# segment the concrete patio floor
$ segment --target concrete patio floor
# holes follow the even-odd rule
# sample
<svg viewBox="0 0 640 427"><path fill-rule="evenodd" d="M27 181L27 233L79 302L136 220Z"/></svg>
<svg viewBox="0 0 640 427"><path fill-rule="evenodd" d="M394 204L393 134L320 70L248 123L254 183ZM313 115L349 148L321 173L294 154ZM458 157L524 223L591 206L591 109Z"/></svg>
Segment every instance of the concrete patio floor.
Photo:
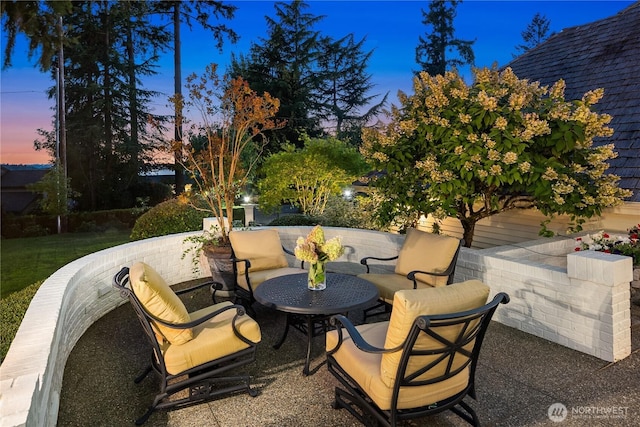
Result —
<svg viewBox="0 0 640 427"><path fill-rule="evenodd" d="M633 353L618 363L609 363L502 325L493 321L485 339L476 376L478 400L465 399L476 411L483 425L494 426L635 426L640 425L640 307L633 304ZM324 337L315 337L311 365L317 372L305 378L301 373L305 355L304 335L293 329L279 351L272 348L283 327L284 315L256 305L257 316L263 335L256 362L246 368L259 392L255 398L240 394L179 410L155 412L145 426L193 426L350 426L358 424L345 409L335 410L331 407L336 380L327 371L324 361ZM145 411L157 391L157 381L152 374L139 384L134 384L133 379L147 364L150 350L133 311L127 303L98 320L83 336L72 351L65 368L58 421L58 426L120 426L133 425L133 421ZM450 412L404 425L419 426L450 426L467 425ZM549 406L561 402L569 412L564 422L552 422L548 415ZM185 302L189 309L208 301L208 295L203 293Z"/></svg>

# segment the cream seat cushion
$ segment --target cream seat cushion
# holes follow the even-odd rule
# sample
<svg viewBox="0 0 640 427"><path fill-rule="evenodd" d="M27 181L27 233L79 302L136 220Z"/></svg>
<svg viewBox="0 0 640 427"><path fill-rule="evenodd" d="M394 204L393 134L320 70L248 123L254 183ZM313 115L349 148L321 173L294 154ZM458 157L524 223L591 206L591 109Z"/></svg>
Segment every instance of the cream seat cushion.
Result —
<svg viewBox="0 0 640 427"><path fill-rule="evenodd" d="M378 288L379 294L379 299L391 304L393 303L394 296L397 291L404 290L412 290L414 285L412 280L408 280L406 276L391 273L389 274L367 273L365 274L359 274L358 277L373 283ZM431 288L432 286L418 280L416 289Z"/></svg>
<svg viewBox="0 0 640 427"><path fill-rule="evenodd" d="M262 230L240 231L233 231L229 234L229 238L234 251L235 257L239 259L249 259L251 263L250 272L287 267L288 263L280 239L278 231L271 229L266 229ZM244 274L244 263L238 263L238 274Z"/></svg>
<svg viewBox="0 0 640 427"><path fill-rule="evenodd" d="M181 300L160 275L150 266L142 262L136 262L130 267L129 278L132 290L146 311L157 318L170 323L188 323L191 319L189 314ZM191 329L180 329L170 328L152 321L156 334L171 344L183 344L192 339L193 333Z"/></svg>
<svg viewBox="0 0 640 427"><path fill-rule="evenodd" d="M415 318L420 315L452 313L479 307L485 304L489 293L489 288L477 280L440 288L429 288L421 290L401 291L396 294L390 321L360 325L356 327L367 342L377 347L392 348L401 344L407 336ZM358 349L343 328L343 343L333 357L383 411L390 409L395 376L401 355L401 351L382 355L367 353ZM398 400L398 409L404 409L428 405L453 395L463 390L467 385L469 377L468 367L457 375L442 382L423 386L402 388ZM329 331L326 336L326 351L336 348L338 338L336 331ZM435 377L443 371L429 372L428 377ZM414 360L409 362L409 373L415 364ZM434 347L433 343L419 343Z"/></svg>
<svg viewBox="0 0 640 427"><path fill-rule="evenodd" d="M458 249L460 242L457 238L425 232L414 228L409 228L404 243L399 253L394 273L405 276L412 271L418 270L439 273L443 273L449 267L455 254ZM448 277L441 277L417 274L416 280L423 282L432 286L444 286L447 282Z"/></svg>
<svg viewBox="0 0 640 427"><path fill-rule="evenodd" d="M383 355L379 354L367 353L360 350L355 346L347 331L343 329L343 342L339 350L333 355L335 359L369 396L381 410L390 410L393 389L384 382L380 373L380 366ZM417 387L402 388L399 397L397 407L401 409L412 408L427 405L443 399L464 388L466 384L466 379L459 376L441 383ZM389 321L356 326L358 330L367 342L377 347L383 347L388 328ZM326 347L327 351L337 346L338 336L336 330L326 333Z"/></svg>
<svg viewBox="0 0 640 427"><path fill-rule="evenodd" d="M181 345L167 344L161 346L167 370L170 374L174 375L199 365L242 350L250 346L235 336L232 326L232 319L236 313L236 309L230 309L193 328L193 339ZM256 343L261 341L261 334L259 326L251 317L244 315L237 319L236 326L240 333L249 340ZM227 301L222 303L216 304L194 312L190 314L190 320L196 320L208 314L225 306L231 305L231 302Z"/></svg>

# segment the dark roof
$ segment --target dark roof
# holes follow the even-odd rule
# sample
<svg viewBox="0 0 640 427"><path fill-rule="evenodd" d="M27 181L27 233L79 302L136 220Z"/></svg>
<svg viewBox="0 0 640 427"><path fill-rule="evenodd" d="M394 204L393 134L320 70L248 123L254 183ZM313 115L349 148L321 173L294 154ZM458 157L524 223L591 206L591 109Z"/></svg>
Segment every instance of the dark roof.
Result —
<svg viewBox="0 0 640 427"><path fill-rule="evenodd" d="M26 185L37 182L47 173L48 169L33 167L17 167L13 165L2 165L1 170L1 174L0 185L3 190L8 189L25 188Z"/></svg>
<svg viewBox="0 0 640 427"><path fill-rule="evenodd" d="M585 92L602 87L605 91L603 98L594 107L598 112L610 114L612 118L610 125L614 130L612 138L600 139L596 143L614 143L619 156L609 162L611 166L608 171L621 177L620 186L633 191L633 196L627 201L640 202L640 2L636 2L614 16L591 23L565 29L534 48L528 51L508 64L519 78L525 78L550 86L561 78L566 82L565 99L581 99Z"/></svg>
<svg viewBox="0 0 640 427"><path fill-rule="evenodd" d="M27 184L38 182L47 172L50 166L46 167L35 165L2 165L0 183L1 188L0 205L3 212L8 212L21 214L29 212L37 206L37 202L40 196L36 193L32 192L26 189Z"/></svg>

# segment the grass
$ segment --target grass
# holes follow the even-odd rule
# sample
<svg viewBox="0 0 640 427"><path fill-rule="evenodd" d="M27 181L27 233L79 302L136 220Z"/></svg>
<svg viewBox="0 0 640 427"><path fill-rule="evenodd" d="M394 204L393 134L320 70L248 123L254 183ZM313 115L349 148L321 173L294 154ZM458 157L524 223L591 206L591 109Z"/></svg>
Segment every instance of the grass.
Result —
<svg viewBox="0 0 640 427"><path fill-rule="evenodd" d="M130 230L99 233L73 233L38 237L2 240L0 248L0 299L3 299L12 293L20 290L36 282L44 280L60 268L72 261L94 252L128 242Z"/></svg>
<svg viewBox="0 0 640 427"><path fill-rule="evenodd" d="M74 260L97 251L129 242L130 231L114 231L102 233L78 233L28 238L2 240L0 250L0 363L2 362L17 331L31 300L44 280L60 268Z"/></svg>
<svg viewBox="0 0 640 427"><path fill-rule="evenodd" d="M15 336L30 303L32 299L42 283L43 282L39 281L17 292L13 293L7 297L0 300L0 364L3 361Z"/></svg>

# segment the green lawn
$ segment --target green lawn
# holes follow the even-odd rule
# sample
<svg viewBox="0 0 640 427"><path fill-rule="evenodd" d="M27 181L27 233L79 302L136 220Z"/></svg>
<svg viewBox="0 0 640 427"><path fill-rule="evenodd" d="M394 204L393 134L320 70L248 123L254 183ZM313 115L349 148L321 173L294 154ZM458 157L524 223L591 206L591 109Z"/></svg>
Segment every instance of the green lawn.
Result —
<svg viewBox="0 0 640 427"><path fill-rule="evenodd" d="M5 239L0 242L0 299L24 288L36 282L44 280L64 265L74 260L97 251L129 242L129 230L100 233L74 233L39 237L15 239Z"/></svg>
<svg viewBox="0 0 640 427"><path fill-rule="evenodd" d="M130 231L112 231L103 233L78 233L18 239L5 239L0 242L0 359L0 363L3 361L31 300L44 280L64 265L74 260L97 251L129 242Z"/></svg>

